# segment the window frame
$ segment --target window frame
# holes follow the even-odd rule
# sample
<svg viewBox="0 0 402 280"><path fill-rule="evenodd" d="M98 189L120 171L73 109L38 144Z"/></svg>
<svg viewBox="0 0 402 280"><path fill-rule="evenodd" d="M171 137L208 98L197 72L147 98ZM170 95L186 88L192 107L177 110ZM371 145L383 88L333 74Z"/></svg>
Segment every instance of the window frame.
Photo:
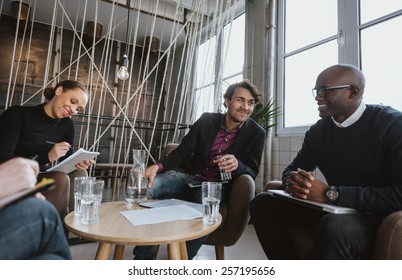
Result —
<svg viewBox="0 0 402 280"><path fill-rule="evenodd" d="M277 103L280 108L285 108L285 62L286 58L314 48L337 39L338 49L338 63L348 63L360 66L360 46L359 19L358 15L359 7L359 0L337 0L338 14L338 29L335 34L304 46L285 54L285 12L286 0L279 1L278 10L278 56L277 99ZM283 111L281 115L278 119L278 125L275 132L279 136L303 136L313 123L310 125L290 127L284 127L284 119L286 112ZM313 87L314 81L311 81Z"/></svg>

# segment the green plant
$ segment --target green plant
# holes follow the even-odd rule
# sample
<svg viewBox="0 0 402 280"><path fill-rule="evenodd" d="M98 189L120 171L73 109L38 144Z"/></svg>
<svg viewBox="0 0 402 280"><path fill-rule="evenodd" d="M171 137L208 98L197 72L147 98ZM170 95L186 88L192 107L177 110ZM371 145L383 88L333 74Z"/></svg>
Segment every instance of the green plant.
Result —
<svg viewBox="0 0 402 280"><path fill-rule="evenodd" d="M250 117L250 118L254 120L263 127L266 131L272 127L274 127L277 125L276 121L277 115L278 117L281 113L281 112L280 108L276 107L276 103L275 100L271 99L266 105L259 103L256 105Z"/></svg>

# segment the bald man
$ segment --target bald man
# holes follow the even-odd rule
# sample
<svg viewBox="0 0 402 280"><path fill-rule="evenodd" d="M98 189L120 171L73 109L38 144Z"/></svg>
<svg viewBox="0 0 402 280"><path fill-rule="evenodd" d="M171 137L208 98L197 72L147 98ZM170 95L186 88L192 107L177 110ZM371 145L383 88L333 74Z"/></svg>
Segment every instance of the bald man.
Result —
<svg viewBox="0 0 402 280"><path fill-rule="evenodd" d="M388 106L364 104L363 99L365 80L362 71L353 65L339 64L327 68L318 75L313 93L321 119L306 132L302 148L284 171L282 179L284 189L291 195L296 198L350 207L358 210L358 214L331 214L271 197L266 192L256 196L250 204L250 212L260 243L269 259L297 259L296 248L286 229L290 227L302 228L314 231L313 246L307 257L311 259L366 259L371 257L377 231L380 223L386 215L402 209L402 113ZM326 182L314 177L312 172L318 167L323 174Z"/></svg>

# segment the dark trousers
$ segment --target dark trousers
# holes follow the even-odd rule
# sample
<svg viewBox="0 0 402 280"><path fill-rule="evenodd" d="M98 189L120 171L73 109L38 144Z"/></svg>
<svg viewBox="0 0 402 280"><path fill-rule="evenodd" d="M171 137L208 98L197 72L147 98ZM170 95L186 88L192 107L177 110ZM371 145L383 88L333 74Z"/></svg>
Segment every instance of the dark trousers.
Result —
<svg viewBox="0 0 402 280"><path fill-rule="evenodd" d="M370 258L375 242L376 236L379 225L383 218L375 215L363 214L332 214L316 210L290 202L275 198L266 193L260 193L251 201L249 206L251 218L259 240L264 251L268 259L298 259L294 242L288 231L288 227L311 230L313 238L313 247L308 256L309 259L366 259Z"/></svg>

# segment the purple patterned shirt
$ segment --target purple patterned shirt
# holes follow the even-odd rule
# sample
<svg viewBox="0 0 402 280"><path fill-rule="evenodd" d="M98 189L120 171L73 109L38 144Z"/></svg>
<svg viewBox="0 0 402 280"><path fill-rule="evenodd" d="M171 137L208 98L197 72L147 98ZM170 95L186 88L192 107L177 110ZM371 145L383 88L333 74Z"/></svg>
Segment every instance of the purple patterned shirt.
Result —
<svg viewBox="0 0 402 280"><path fill-rule="evenodd" d="M227 131L224 124L225 118L223 118L222 124L218 132L210 151L209 155L207 159L202 166L199 172L202 180L211 181L221 181L218 165L212 161L218 156L227 154L228 149L230 148L243 124L241 124L236 128L231 131L232 132ZM163 166L161 163L157 163L158 167L158 173L163 172Z"/></svg>
<svg viewBox="0 0 402 280"><path fill-rule="evenodd" d="M216 163L212 161L218 157L216 156L228 154L227 153L228 150L234 142L235 139L238 134L240 128L241 128L242 124L230 132L226 130L223 124L219 130L212 146L207 160L203 165L201 171L200 169L200 174L203 180L212 181L221 181L219 169Z"/></svg>

